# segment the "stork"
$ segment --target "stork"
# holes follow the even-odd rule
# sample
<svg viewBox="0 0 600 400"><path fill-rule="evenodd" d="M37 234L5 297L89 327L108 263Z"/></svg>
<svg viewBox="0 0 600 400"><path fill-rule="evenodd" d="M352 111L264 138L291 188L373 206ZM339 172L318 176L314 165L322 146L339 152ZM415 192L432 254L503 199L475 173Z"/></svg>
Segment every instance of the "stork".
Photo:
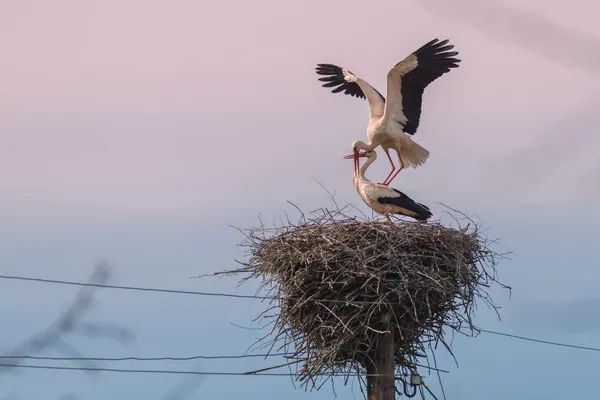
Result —
<svg viewBox="0 0 600 400"><path fill-rule="evenodd" d="M384 214L388 221L392 222L388 214L398 214L410 217L418 221L425 221L430 218L432 214L427 206L417 203L399 190L391 188L387 185L374 183L365 177L366 171L369 167L376 159L377 155L375 150L357 152L343 158L348 159L354 159L354 166L353 185L361 198L371 209L377 213ZM369 159L360 167L359 157L366 157Z"/></svg>
<svg viewBox="0 0 600 400"><path fill-rule="evenodd" d="M326 83L321 86L329 88L333 87L332 93L344 92L344 94L359 98L366 98L370 112L370 118L367 128L368 143L358 140L353 142L352 151L356 154L359 150L370 151L380 145L386 153L392 168L383 184L388 185L404 167L416 168L426 162L431 153L411 139L419 127L423 92L429 84L458 65L461 60L454 58L459 52L449 51L455 46L448 44L448 39L440 41L436 37L409 55L387 72L387 100L372 86L347 69L331 64L317 64L316 73L324 76L318 80ZM396 150L401 168L392 176L396 168L389 152L390 147Z"/></svg>

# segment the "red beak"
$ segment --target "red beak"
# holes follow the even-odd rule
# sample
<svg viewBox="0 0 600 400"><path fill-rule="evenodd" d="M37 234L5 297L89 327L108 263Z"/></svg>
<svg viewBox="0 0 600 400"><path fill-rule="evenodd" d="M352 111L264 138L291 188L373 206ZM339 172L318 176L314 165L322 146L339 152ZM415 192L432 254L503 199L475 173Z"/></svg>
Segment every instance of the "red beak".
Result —
<svg viewBox="0 0 600 400"><path fill-rule="evenodd" d="M365 151L361 151L356 154L353 154L342 157L345 159L353 159L355 155L358 157L365 157L367 156Z"/></svg>
<svg viewBox="0 0 600 400"><path fill-rule="evenodd" d="M360 167L359 158L362 157L366 157L366 153L365 151L361 151L361 152L356 153L342 157L345 159L353 159L354 161L354 172L357 173L358 173Z"/></svg>

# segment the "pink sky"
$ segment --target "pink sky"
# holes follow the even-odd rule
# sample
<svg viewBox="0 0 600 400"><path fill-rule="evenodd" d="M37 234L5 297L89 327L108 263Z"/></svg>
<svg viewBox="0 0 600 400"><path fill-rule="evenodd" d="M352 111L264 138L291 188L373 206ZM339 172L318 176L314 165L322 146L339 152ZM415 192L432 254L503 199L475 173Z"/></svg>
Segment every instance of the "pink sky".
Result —
<svg viewBox="0 0 600 400"><path fill-rule="evenodd" d="M484 328L597 348L597 332L590 328L600 272L594 247L596 222L580 220L600 217L600 164L597 157L600 96L600 4L593 0L502 0L520 7L517 11L489 6L490 0L283 1L265 0L227 2L188 0L2 0L0 8L0 209L0 263L3 274L83 281L92 263L104 257L117 268L114 284L251 294L253 287L236 288L237 280L192 280L187 277L235 267L232 258L243 260L242 249L234 253L239 234L225 225L253 225L259 212L267 225L289 199L306 209L328 205L323 190L309 178L321 179L339 198L366 209L351 186L352 162L343 160L354 139L366 139L367 102L322 89L313 70L317 62L344 65L385 93L386 71L431 38L449 38L461 55L462 66L433 83L425 92L421 125L414 139L432 152L424 166L401 173L392 185L439 213L438 201L481 217L491 238L501 237L497 250L516 252L501 266L501 279L515 288L514 297L498 296L504 323L482 307L477 322ZM107 291L89 321L131 324L140 334L135 346L124 347L107 342L84 346L85 356L174 355L243 353L258 334L229 324L247 326L262 304L172 295ZM468 340L456 338L460 371L448 357L441 367L450 369L448 398L513 398L515 392L528 399L574 394L572 387L546 384L565 378L565 371L577 371L577 390L594 399L597 355L488 336ZM87 398L156 398L180 377L152 386L147 375L105 375L91 381L80 375L27 372L0 386L0 398L14 391L25 398L58 398L66 388ZM6 281L0 292L4 322L1 349L10 349L62 311L73 293L63 287ZM254 398L256 393L284 393L288 399L333 398L328 388L308 394L290 389L289 380L234 380L206 379L197 396L224 398ZM203 370L249 370L259 366L252 361L219 367L209 363L197 367ZM382 154L367 176L376 181L385 177L389 168ZM527 16L528 12L550 18L554 23ZM578 334L560 336L566 325ZM514 323L519 315L534 328ZM344 389L335 384L341 398L349 398ZM524 367L515 368L515 353Z"/></svg>
<svg viewBox="0 0 600 400"><path fill-rule="evenodd" d="M504 23L500 15L494 23L468 25L469 13L448 14L438 1L324 2L312 1L289 3L272 0L227 2L112 0L100 1L5 1L0 16L3 73L0 78L0 212L23 212L30 215L65 211L109 215L207 214L214 211L236 213L240 206L255 212L284 207L286 199L319 203L324 193L310 178L321 179L345 201L360 202L351 185L352 164L341 159L355 139L364 139L368 113L366 102L327 91L318 84L313 66L320 61L344 65L385 93L386 70L432 37L450 38L463 60L461 67L432 84L425 92L421 127L414 139L431 151L431 158L423 167L402 173L393 184L422 203L447 202L457 205L502 204L507 195L529 205L538 203L561 208L571 196L579 197L586 207L595 207L595 202L584 200L599 192L597 155L591 148L597 145L595 107L581 117L582 104L600 104L595 94L600 86L589 65L579 68L560 59L579 45L568 46L558 26L545 33L548 42L556 41L556 63L530 50L531 42L519 41L518 35L540 36L540 28L493 28ZM600 38L595 18L599 7L592 1L561 2L519 1L522 7ZM386 175L388 166L382 162L372 168L369 176L376 181ZM573 140L576 144L570 153L563 151ZM543 177L547 186L533 187Z"/></svg>

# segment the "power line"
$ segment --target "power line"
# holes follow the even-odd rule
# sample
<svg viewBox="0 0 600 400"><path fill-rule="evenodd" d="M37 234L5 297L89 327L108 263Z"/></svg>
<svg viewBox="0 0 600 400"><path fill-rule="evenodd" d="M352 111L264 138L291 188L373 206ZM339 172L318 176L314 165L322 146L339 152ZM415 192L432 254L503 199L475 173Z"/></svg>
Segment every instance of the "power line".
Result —
<svg viewBox="0 0 600 400"><path fill-rule="evenodd" d="M40 356L22 356L16 355L4 356L0 355L0 360L12 360L10 359L23 360L52 361L104 361L111 362L134 361L188 361L201 359L205 360L226 359L239 359L257 357L264 357L264 358L280 356L294 356L294 353L273 353L269 354L256 354L242 355L220 356L203 356L203 355L183 357L138 357L134 356L124 357L116 357L112 358L108 357L62 357ZM449 371L425 365L416 364L416 366L432 371L435 371L443 373L450 373Z"/></svg>
<svg viewBox="0 0 600 400"><path fill-rule="evenodd" d="M251 299L276 300L279 298L267 296L243 295L225 293L205 292L143 287L131 286L124 286L101 284L49 279L7 275L0 275L0 279L4 279L65 285L76 286L106 288L111 289L137 291L165 293L170 293L205 296L228 297L232 298ZM584 350L600 352L600 348L589 347L549 341L511 334L481 329L477 328L480 332L540 343ZM375 302L363 301L350 301L335 299L310 299L316 302L331 302L353 304L375 304ZM168 357L164 360L174 359L179 361L179 358ZM200 358L205 356L193 356Z"/></svg>
<svg viewBox="0 0 600 400"><path fill-rule="evenodd" d="M60 366L38 365L3 364L0 364L0 367L19 368L41 369L50 370L84 371L114 372L119 373L137 373L160 374L200 375L227 376L279 376L292 377L296 374L288 373L258 373L236 372L224 372L202 371L163 370L129 369L104 368L88 367L68 367ZM314 376L348 376L348 374L336 373L330 374L318 374ZM365 374L361 376L385 376L382 374Z"/></svg>
<svg viewBox="0 0 600 400"><path fill-rule="evenodd" d="M242 355L208 356L200 355L184 357L137 357L133 356L125 357L60 357L38 356L24 356L16 355L4 356L0 355L0 359L23 359L38 360L61 361L188 361L202 359L206 360L229 359L238 359L260 357L270 357L290 355L292 353L273 353L269 354L246 354Z"/></svg>
<svg viewBox="0 0 600 400"><path fill-rule="evenodd" d="M180 294L203 296L225 297L244 299L273 300L278 300L282 298L269 296L243 295L228 293L203 292L172 289L152 288L148 287L126 286L89 283L50 279L5 275L0 275L0 279L15 280L33 282L38 282L50 284L91 287L122 290L131 291ZM337 299L308 299L308 301L348 304L360 304L367 305L378 304L378 302L372 301L345 300Z"/></svg>
<svg viewBox="0 0 600 400"><path fill-rule="evenodd" d="M569 344L543 340L532 338L511 334L505 333L486 330L477 328L479 331L490 334L495 335L504 336L518 339L528 341L551 345L590 351L600 352L600 348L589 347Z"/></svg>
<svg viewBox="0 0 600 400"><path fill-rule="evenodd" d="M208 360L227 359L239 359L264 357L264 358L281 356L285 357L293 353L265 353L263 354L222 355L220 356L214 356L200 355L180 357L169 356L157 357L139 357L135 356L121 357L61 357L39 356L26 356L16 355L4 356L0 355L0 359L26 359L35 360L58 361L113 361L117 362L122 361L188 361L202 359ZM489 334L508 337L533 342L550 345L589 351L600 352L600 348L576 345L565 343L544 340L506 333L477 328L478 331ZM440 370L443 373L448 371Z"/></svg>
<svg viewBox="0 0 600 400"><path fill-rule="evenodd" d="M76 286L96 287L101 288L136 291L168 293L192 295L209 296L225 297L249 299L262 299L273 300L278 299L273 297L256 296L252 295L242 295L227 293L218 293L206 292L190 291L171 289L151 288L145 287L123 286L102 284L88 283L73 281L56 280L50 279L37 278L18 276L0 275L0 279L18 280L22 281L39 282L51 284L56 284Z"/></svg>

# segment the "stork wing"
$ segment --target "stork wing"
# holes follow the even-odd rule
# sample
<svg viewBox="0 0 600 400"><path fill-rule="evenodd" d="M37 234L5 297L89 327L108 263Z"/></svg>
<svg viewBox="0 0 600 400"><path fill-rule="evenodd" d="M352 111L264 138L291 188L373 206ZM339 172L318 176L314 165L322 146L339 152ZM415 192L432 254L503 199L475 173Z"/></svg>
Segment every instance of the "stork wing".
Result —
<svg viewBox="0 0 600 400"><path fill-rule="evenodd" d="M455 46L447 45L448 39L441 41L434 39L412 53L389 70L387 77L387 99L384 116L387 121L393 120L403 125L403 132L414 136L418 128L420 120L423 90L432 82L453 68L457 68L461 60L454 58L459 52L449 51Z"/></svg>
<svg viewBox="0 0 600 400"><path fill-rule="evenodd" d="M376 199L382 204L390 204L395 205L400 208L399 212L404 215L420 220L426 220L432 216L429 208L421 203L416 202L405 194L398 190L391 188L394 192L395 196L380 197Z"/></svg>
<svg viewBox="0 0 600 400"><path fill-rule="evenodd" d="M385 107L385 98L374 88L365 81L355 75L350 71L336 65L330 64L317 64L316 73L324 76L318 80L326 83L321 86L329 88L333 87L332 93L344 92L344 94L360 98L367 99L369 106L371 118L383 116Z"/></svg>

